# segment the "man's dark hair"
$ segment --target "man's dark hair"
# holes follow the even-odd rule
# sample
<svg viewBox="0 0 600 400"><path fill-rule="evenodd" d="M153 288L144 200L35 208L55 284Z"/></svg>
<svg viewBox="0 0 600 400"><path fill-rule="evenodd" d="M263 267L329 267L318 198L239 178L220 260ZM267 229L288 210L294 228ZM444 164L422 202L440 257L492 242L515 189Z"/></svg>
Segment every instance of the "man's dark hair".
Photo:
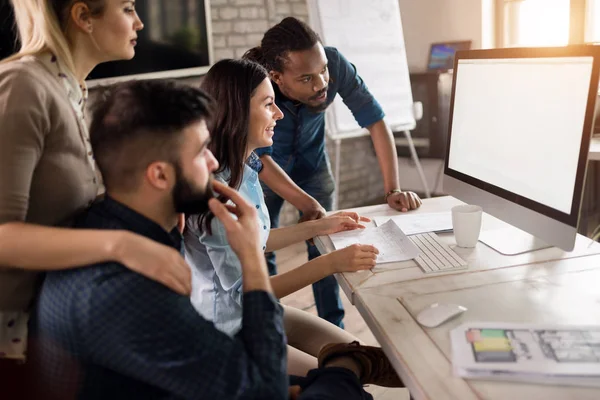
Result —
<svg viewBox="0 0 600 400"><path fill-rule="evenodd" d="M279 23L271 28L265 33L261 42L260 46L250 49L244 54L243 58L254 61L262 65L269 71L274 71L283 72L284 65L290 52L309 50L317 44L320 40L319 35L305 23L293 17L287 17Z"/></svg>
<svg viewBox="0 0 600 400"><path fill-rule="evenodd" d="M137 187L140 172L153 162L158 161L170 162L177 166L179 162L179 152L183 136L182 131L192 124L204 120L209 122L213 113L213 101L205 92L198 88L168 80L140 80L116 84L104 90L102 97L94 107L90 135L92 148L107 189L121 189Z"/></svg>

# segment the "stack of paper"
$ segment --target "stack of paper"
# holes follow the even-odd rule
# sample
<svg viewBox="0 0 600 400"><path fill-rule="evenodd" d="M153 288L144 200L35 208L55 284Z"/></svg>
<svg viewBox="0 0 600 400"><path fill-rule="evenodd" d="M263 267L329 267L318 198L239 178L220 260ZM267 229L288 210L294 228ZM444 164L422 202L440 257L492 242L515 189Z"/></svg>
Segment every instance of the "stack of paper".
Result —
<svg viewBox="0 0 600 400"><path fill-rule="evenodd" d="M420 251L393 221L391 220L381 226L337 233L329 235L336 249L341 249L354 244L367 244L372 245L380 251L377 260L377 264L404 261L413 259L420 255Z"/></svg>
<svg viewBox="0 0 600 400"><path fill-rule="evenodd" d="M452 360L455 372L459 376L471 378L511 380L539 383L600 387L600 326L569 326L473 322L469 322L451 331L452 353Z"/></svg>
<svg viewBox="0 0 600 400"><path fill-rule="evenodd" d="M385 223L389 220L393 220L407 236L429 232L439 232L452 230L452 221L451 212L440 212L438 213L413 213L400 215L380 217L374 217L373 219L376 225L379 226Z"/></svg>

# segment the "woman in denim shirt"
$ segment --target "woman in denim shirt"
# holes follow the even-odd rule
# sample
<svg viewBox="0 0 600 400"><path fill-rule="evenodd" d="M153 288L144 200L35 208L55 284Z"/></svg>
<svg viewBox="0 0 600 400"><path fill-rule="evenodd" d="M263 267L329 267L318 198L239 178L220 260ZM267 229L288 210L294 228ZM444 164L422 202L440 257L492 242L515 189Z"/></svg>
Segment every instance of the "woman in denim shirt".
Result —
<svg viewBox="0 0 600 400"><path fill-rule="evenodd" d="M369 220L354 213L339 213L329 217L275 230L270 236L270 221L259 179L262 164L253 150L272 145L273 128L283 115L274 102L274 93L267 71L258 64L244 60L222 60L213 66L202 83L202 88L215 98L217 106L210 147L220 164L216 178L237 189L245 199L254 203L259 213L258 223L262 233L262 251L273 251L321 235L365 227L359 222ZM241 327L242 301L242 275L239 260L228 244L223 225L209 214L188 216L185 237L186 258L193 267L193 284L192 303L204 317L214 322L217 328L230 335L237 333ZM305 375L308 370L317 367L316 355L322 346L329 343L350 342L358 339L338 327L307 312L284 306L284 318L288 344L288 374ZM370 269L375 265L377 250L369 245L354 245L317 258L286 273L271 278L275 296L281 298L334 273Z"/></svg>

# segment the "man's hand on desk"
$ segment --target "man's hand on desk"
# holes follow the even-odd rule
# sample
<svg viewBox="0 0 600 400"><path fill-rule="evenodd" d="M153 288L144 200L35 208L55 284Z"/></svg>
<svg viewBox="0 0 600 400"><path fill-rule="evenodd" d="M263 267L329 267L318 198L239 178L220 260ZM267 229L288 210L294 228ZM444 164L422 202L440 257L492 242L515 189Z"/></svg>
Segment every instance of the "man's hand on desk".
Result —
<svg viewBox="0 0 600 400"><path fill-rule="evenodd" d="M308 207L298 210L302 213L302 217L299 219L298 223L300 223L308 221L317 220L322 218L326 216L326 211L316 200L312 199L312 200ZM309 244L314 245L313 239L309 239L308 242Z"/></svg>
<svg viewBox="0 0 600 400"><path fill-rule="evenodd" d="M325 255L321 256L326 258L331 269L330 273L353 272L362 270L371 269L376 265L376 259L379 252L373 245L366 245L354 244L343 249L337 250Z"/></svg>
<svg viewBox="0 0 600 400"><path fill-rule="evenodd" d="M390 207L396 210L404 212L417 209L421 206L422 202L418 195L416 193L408 191L404 192L399 190L389 191L387 195L386 193L385 199Z"/></svg>
<svg viewBox="0 0 600 400"><path fill-rule="evenodd" d="M316 220L325 217L326 211L317 201L313 199L307 206L298 210L302 213L302 217L298 220L299 223L307 221Z"/></svg>

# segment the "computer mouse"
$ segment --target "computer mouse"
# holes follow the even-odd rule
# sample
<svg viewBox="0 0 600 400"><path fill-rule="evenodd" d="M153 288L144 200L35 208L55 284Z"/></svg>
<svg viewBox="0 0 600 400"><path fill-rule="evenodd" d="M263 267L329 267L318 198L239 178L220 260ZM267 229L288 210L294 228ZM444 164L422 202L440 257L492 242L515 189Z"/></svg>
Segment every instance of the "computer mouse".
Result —
<svg viewBox="0 0 600 400"><path fill-rule="evenodd" d="M467 308L456 304L438 303L434 303L419 312L416 319L422 325L431 328L436 327L467 310Z"/></svg>

